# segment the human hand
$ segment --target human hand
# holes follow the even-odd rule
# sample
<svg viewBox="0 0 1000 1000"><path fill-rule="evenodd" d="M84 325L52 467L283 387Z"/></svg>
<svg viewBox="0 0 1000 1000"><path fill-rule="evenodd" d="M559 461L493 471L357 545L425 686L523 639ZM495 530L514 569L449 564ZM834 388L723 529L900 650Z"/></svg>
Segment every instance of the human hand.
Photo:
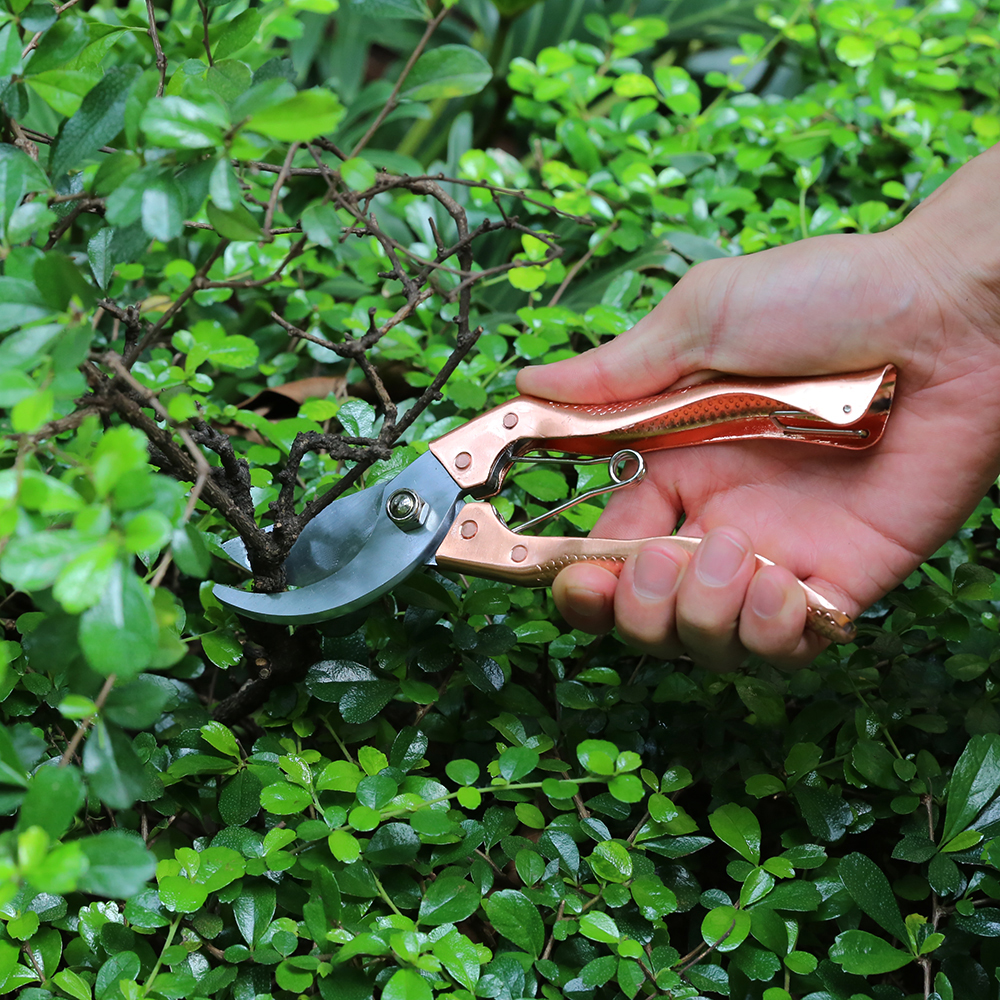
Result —
<svg viewBox="0 0 1000 1000"><path fill-rule="evenodd" d="M526 394L567 402L600 403L650 396L697 372L711 371L756 376L799 376L857 371L893 362L900 374L893 410L883 440L871 451L838 454L817 446L770 441L717 444L647 455L649 474L642 485L613 496L593 533L607 537L634 538L669 535L684 516L683 534L706 537L693 557L666 541L648 543L624 565L619 577L596 565L576 564L563 571L552 587L557 604L571 626L600 633L616 625L623 638L640 649L666 658L685 652L708 669L733 670L749 650L782 667L802 666L822 649L826 642L805 628L805 598L797 577L854 616L907 576L961 524L1000 469L1000 210L993 207L1000 180L1000 146L969 163L897 228L881 234L819 237L745 257L707 261L692 269L649 315L613 341L573 359L520 372L517 386ZM755 550L778 564L755 570Z"/></svg>

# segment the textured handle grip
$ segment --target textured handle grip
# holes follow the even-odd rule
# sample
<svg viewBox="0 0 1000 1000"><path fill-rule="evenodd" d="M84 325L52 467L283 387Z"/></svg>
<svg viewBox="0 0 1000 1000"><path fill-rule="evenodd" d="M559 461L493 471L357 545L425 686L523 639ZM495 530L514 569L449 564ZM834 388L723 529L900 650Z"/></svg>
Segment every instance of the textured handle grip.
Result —
<svg viewBox="0 0 1000 1000"><path fill-rule="evenodd" d="M451 529L436 553L438 568L530 587L549 585L561 569L576 562L589 562L603 566L617 574L628 557L650 539L622 540L589 537L583 538L524 536L514 533L503 524L493 507L487 503L468 503L460 511ZM806 585L801 584L807 600L807 628L836 643L853 641L856 633L855 625L848 616ZM702 539L681 536L672 536L664 539L694 553ZM773 565L770 561L757 555L758 565Z"/></svg>
<svg viewBox="0 0 1000 1000"><path fill-rule="evenodd" d="M796 380L721 377L649 398L609 404L585 405L562 404L528 397L517 397L436 440L429 448L460 485L481 498L498 490L510 458L534 447L598 456L611 455L628 444L644 452L711 441L771 438L802 441L849 449L869 448L880 439L887 419L895 385L895 368L888 366L867 372Z"/></svg>

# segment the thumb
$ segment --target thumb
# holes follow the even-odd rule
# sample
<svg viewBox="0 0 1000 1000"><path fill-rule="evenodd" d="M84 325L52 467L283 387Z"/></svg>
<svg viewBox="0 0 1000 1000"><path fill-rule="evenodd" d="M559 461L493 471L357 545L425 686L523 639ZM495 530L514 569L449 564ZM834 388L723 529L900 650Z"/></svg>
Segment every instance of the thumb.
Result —
<svg viewBox="0 0 1000 1000"><path fill-rule="evenodd" d="M690 272L645 316L633 327L609 342L572 358L545 365L523 368L517 376L517 388L522 393L560 402L597 403L639 398L660 392L688 373L710 367L707 346L711 341L709 334L712 320L707 318L708 310L698 307L699 302L713 302L711 290L720 269L701 264ZM702 329L707 319L708 329Z"/></svg>

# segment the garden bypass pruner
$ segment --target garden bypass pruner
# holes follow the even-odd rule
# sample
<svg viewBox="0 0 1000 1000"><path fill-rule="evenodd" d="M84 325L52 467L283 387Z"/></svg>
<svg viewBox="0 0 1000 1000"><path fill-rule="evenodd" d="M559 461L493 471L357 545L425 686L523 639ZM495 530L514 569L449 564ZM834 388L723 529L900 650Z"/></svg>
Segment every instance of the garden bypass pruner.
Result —
<svg viewBox="0 0 1000 1000"><path fill-rule="evenodd" d="M721 377L640 400L600 405L567 405L521 395L431 442L428 451L390 480L337 499L306 525L286 559L287 592L263 594L217 585L217 599L237 613L258 620L290 624L314 623L362 608L424 566L528 586L548 585L564 566L585 560L616 571L647 540L523 535L523 530L596 493L637 483L646 472L642 452L721 441L775 439L857 450L872 447L882 436L896 386L896 370L890 365L866 372L799 379ZM520 461L607 462L612 485L588 492L513 530L486 499L498 493L511 466ZM855 633L850 618L804 584L808 607L808 627L832 641L849 641ZM239 538L226 542L225 549L238 562L247 567L245 546ZM675 535L669 540L693 552L701 539ZM536 451L563 453L563 457L524 458Z"/></svg>

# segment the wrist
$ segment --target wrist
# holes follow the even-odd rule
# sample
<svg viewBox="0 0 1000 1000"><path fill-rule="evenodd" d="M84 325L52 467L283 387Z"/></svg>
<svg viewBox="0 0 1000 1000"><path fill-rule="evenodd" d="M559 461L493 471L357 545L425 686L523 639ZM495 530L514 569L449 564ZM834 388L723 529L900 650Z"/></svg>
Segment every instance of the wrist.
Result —
<svg viewBox="0 0 1000 1000"><path fill-rule="evenodd" d="M995 343L1000 343L1000 148L999 144L966 164L910 214L900 225L883 234L911 264L944 313L956 312Z"/></svg>

